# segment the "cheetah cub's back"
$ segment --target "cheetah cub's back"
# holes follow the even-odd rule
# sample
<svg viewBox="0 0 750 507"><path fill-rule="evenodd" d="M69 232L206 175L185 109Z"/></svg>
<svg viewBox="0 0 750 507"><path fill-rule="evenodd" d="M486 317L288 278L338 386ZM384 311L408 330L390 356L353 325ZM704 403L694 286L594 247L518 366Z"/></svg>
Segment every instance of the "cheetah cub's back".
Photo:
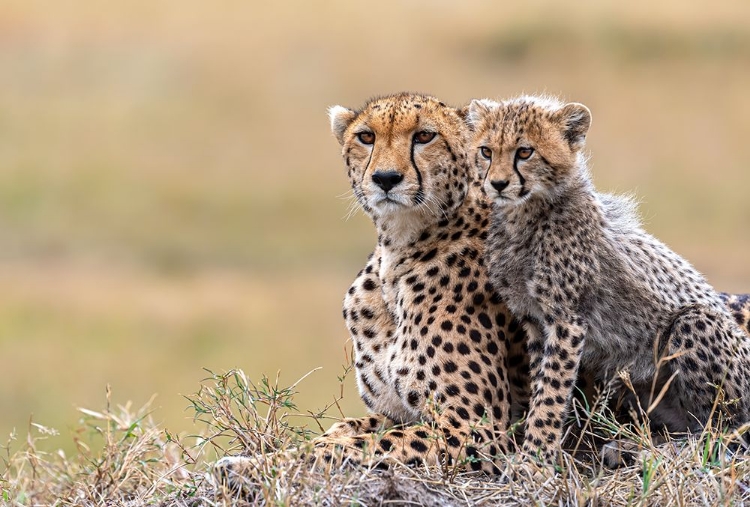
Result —
<svg viewBox="0 0 750 507"><path fill-rule="evenodd" d="M742 396L748 389L749 343L717 293L689 263L642 229L631 199L598 193L593 187L582 151L592 117L583 104L563 104L548 98L524 97L504 102L472 101L468 119L474 130L474 160L493 205L487 251L492 282L513 313L524 320L529 339L532 392L523 450L552 460L559 446L562 426L578 369L581 365L603 378L625 368L647 398L654 376L662 386L674 374L661 421L672 431L698 430L709 419L721 385L720 411L735 425L748 421L748 398ZM658 368L654 351L662 358L671 358Z"/></svg>

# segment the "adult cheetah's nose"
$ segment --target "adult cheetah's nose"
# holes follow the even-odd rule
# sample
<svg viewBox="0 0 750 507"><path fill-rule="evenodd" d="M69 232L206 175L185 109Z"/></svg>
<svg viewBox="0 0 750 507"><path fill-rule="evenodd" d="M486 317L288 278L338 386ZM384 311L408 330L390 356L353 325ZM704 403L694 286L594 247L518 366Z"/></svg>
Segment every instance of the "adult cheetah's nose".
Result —
<svg viewBox="0 0 750 507"><path fill-rule="evenodd" d="M403 180L403 176L399 173L395 171L377 171L372 175L372 179L374 183L380 187L384 192L387 192Z"/></svg>
<svg viewBox="0 0 750 507"><path fill-rule="evenodd" d="M495 188L498 192L502 192L509 184L509 180L492 180L490 182L493 188Z"/></svg>

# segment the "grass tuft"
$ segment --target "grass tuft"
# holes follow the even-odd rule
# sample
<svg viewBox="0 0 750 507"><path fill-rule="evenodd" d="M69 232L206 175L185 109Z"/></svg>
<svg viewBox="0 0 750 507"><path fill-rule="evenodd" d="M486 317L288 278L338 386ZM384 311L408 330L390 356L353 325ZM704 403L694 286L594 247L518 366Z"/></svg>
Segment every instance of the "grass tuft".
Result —
<svg viewBox="0 0 750 507"><path fill-rule="evenodd" d="M388 470L348 467L336 472L312 470L294 449L304 450L311 440L330 424L328 412L337 409L338 398L318 413L299 414L294 399L301 380L286 388L267 376L253 383L241 369L222 373L209 372L196 393L187 397L199 434L177 436L153 422L151 401L137 410L131 404L113 405L111 391L107 389L105 406L102 410L79 409L81 417L73 433L76 453L41 451L41 441L59 438L58 431L31 421L25 442L14 433L0 450L0 501L7 506L36 505L68 506L157 505L161 507L251 505L428 505L658 505L662 506L743 505L750 502L750 459L733 445L738 434L711 426L701 434L679 439L667 436L664 443L656 446L646 424L619 424L605 408L607 404L576 404L571 424L582 436L579 441L592 434L618 439L636 452L633 464L614 471L602 467L595 453L574 451L562 455L557 467L546 467L516 455L509 456L504 477L492 478L460 470L393 465ZM217 485L209 474L211 462L225 455L262 455L258 469L246 477L243 498Z"/></svg>

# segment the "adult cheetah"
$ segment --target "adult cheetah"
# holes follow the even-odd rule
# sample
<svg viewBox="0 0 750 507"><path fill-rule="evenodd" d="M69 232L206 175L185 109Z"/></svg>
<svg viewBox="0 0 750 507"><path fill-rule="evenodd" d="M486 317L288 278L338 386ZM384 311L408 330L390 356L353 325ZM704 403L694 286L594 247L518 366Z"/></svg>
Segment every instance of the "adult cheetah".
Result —
<svg viewBox="0 0 750 507"><path fill-rule="evenodd" d="M363 439L379 455L385 455L406 463L467 462L471 469L494 472L497 459L509 449L506 435L510 422L510 390L507 368L510 347L523 343L523 334L489 284L484 258L489 209L466 156L468 130L461 112L428 95L399 94L369 101L359 112L337 106L330 110L332 129L340 145L353 192L364 211L371 217L379 234L375 250L345 296L343 313L354 343L357 379L361 397L374 416L358 421L347 421L333 427L325 436L357 450L347 458L358 462ZM379 435L360 433L378 429Z"/></svg>
<svg viewBox="0 0 750 507"><path fill-rule="evenodd" d="M525 97L501 103L472 101L468 117L475 130L475 161L483 176L485 192L494 200L488 248L491 281L514 314L523 318L528 338L532 391L523 450L550 462L560 445L562 426L579 365L604 376L626 368L638 392L645 396L657 375L657 395L662 387L667 391L660 421L671 431L696 431L713 418L722 417L735 427L750 420L750 342L725 306L732 305L737 322L746 311L739 297L721 297L690 264L641 228L630 199L598 193L593 188L582 151L590 122L589 109L579 104L562 104L552 99Z"/></svg>
<svg viewBox="0 0 750 507"><path fill-rule="evenodd" d="M347 462L388 466L389 460L409 464L449 464L496 474L509 447L511 385L526 385L524 378L509 378L507 367L509 357L522 366L524 333L492 289L486 269L484 248L491 209L478 184L466 153L469 130L461 111L427 95L403 93L370 100L360 111L336 106L329 110L333 133L340 144L352 190L360 206L373 219L377 232L377 245L345 296L343 313L354 344L356 376L361 397L372 414L366 418L341 420L315 441L310 460L320 465L337 466ZM258 466L252 458L231 457L220 460L215 467L222 480L246 473L246 467ZM516 368L518 377L523 375L523 368Z"/></svg>

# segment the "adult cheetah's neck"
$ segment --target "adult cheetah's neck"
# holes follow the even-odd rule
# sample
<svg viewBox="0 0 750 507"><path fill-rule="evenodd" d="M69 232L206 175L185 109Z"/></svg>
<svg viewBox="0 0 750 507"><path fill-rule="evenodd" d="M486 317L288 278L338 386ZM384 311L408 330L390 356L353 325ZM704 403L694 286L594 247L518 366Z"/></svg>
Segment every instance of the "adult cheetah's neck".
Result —
<svg viewBox="0 0 750 507"><path fill-rule="evenodd" d="M414 249L426 241L426 238L433 239L438 238L432 231L450 226L466 215L480 213L487 216L489 208L489 203L478 187L472 187L460 205L449 211L445 211L437 217L433 214L426 215L424 210L409 211L387 220L381 219L376 222L378 233L378 247L384 251L402 251Z"/></svg>
<svg viewBox="0 0 750 507"><path fill-rule="evenodd" d="M427 228L428 230L437 220L421 209L408 209L377 220L376 225L378 232L378 245L384 249L400 249L406 247L415 243Z"/></svg>

